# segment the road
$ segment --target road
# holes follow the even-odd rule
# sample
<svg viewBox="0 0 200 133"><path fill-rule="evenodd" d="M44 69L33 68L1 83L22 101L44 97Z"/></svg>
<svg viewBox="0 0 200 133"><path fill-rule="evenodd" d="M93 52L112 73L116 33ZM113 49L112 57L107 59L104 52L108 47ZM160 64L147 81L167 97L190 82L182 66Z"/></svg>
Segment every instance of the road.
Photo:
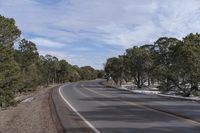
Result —
<svg viewBox="0 0 200 133"><path fill-rule="evenodd" d="M200 133L200 104L196 102L190 101L186 101L161 97L153 95L147 95L131 93L127 91L115 89L116 88L107 88L99 84L99 80L95 80L91 81L80 82L69 84L60 87L58 91L62 98L64 104L72 109L76 113L72 116L76 115L76 119L74 118L72 119L78 122L80 121L90 128L91 132L102 133L168 133ZM79 125L76 130L72 127L69 126L69 120L62 118L70 114L59 114L61 122L66 131L73 132L89 132ZM57 112L63 112L58 109L57 108Z"/></svg>

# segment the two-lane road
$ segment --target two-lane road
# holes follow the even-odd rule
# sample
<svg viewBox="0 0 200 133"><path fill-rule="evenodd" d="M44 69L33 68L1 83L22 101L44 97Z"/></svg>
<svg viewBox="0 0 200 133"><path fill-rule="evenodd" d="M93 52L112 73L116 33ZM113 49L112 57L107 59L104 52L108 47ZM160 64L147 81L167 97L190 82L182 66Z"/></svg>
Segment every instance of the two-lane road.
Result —
<svg viewBox="0 0 200 133"><path fill-rule="evenodd" d="M96 81L91 81L74 83L60 87L59 92L63 100L69 106L70 106L87 126L97 133L101 132L102 133L159 133L200 133L200 123L198 122L200 119L200 107L199 103L194 102L190 101L183 101L172 99L168 99L152 95L148 95L136 94L121 90L111 88L107 88L99 84L99 80L94 80ZM63 126L66 123L62 121Z"/></svg>

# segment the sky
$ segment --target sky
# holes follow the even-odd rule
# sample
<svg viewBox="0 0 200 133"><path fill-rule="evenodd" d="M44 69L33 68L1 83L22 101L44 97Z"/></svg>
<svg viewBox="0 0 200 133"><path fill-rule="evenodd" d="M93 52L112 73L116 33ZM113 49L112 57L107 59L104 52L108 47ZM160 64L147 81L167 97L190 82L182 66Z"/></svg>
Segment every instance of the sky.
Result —
<svg viewBox="0 0 200 133"><path fill-rule="evenodd" d="M38 50L41 55L50 54L59 58L60 59L66 59L70 64L81 66L90 65L97 69L103 69L103 64L105 64L107 58L120 55L124 53L125 49L135 46L152 43L160 37L166 36L167 37L175 37L180 39L190 33L195 33L200 31L200 0L0 0L0 14L6 17L13 18L16 20L16 24L22 32L21 38L25 38L37 44Z"/></svg>

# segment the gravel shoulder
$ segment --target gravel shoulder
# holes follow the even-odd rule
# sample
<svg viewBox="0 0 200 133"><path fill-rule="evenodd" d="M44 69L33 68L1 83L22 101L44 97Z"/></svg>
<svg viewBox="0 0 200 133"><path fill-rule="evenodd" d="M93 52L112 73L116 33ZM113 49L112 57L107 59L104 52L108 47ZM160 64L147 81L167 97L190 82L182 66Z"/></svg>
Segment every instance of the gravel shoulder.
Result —
<svg viewBox="0 0 200 133"><path fill-rule="evenodd" d="M15 107L9 107L8 109L4 110L0 110L0 133L56 133L57 131L51 115L51 113L49 105L49 93L51 89L53 86L45 88L44 88L25 96L21 96L25 98Z"/></svg>

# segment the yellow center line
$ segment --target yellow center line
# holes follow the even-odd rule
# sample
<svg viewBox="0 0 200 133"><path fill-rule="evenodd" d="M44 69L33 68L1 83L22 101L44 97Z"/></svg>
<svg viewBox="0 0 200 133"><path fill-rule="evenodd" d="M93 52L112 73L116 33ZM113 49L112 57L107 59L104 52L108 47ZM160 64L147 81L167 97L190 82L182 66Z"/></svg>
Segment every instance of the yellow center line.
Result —
<svg viewBox="0 0 200 133"><path fill-rule="evenodd" d="M119 98L117 98L118 100L125 104L135 106L146 109L147 110L156 112L167 115L168 116L169 116L182 120L186 121L190 123L200 125L200 122L187 118L182 117L171 113L165 112L160 110L145 106L141 101L141 103L137 103L125 101ZM99 93L96 91L90 89L82 85L83 88L97 95L102 96L108 98L115 98L117 97L114 97L110 95Z"/></svg>
<svg viewBox="0 0 200 133"><path fill-rule="evenodd" d="M106 104L102 102L98 101L93 101L96 103L100 105L101 105L105 106ZM87 88L82 85L80 86L83 87L83 88L88 90L88 88ZM82 91L81 93L83 93ZM89 97L88 95L87 97ZM80 90L79 89L79 91L80 91ZM94 93L94 92L93 91L93 93ZM85 93L85 95L86 95L86 94Z"/></svg>

